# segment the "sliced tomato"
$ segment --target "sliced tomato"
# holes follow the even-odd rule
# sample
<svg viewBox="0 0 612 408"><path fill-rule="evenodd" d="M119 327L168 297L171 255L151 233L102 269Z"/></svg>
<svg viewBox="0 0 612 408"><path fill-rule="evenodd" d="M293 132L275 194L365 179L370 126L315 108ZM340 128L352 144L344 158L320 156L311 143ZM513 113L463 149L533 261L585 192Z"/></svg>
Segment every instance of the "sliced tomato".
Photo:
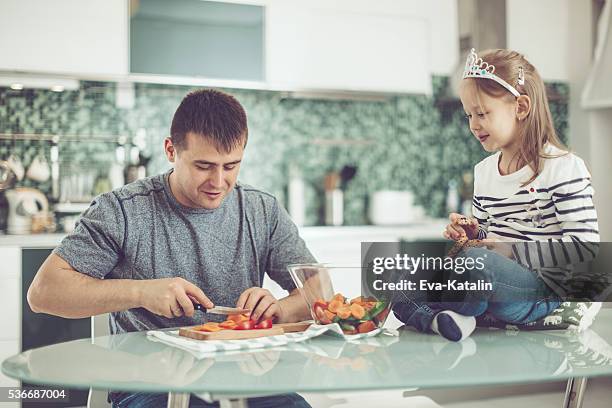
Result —
<svg viewBox="0 0 612 408"><path fill-rule="evenodd" d="M251 330L255 328L256 324L257 323L253 320L247 320L239 322L238 322L236 328L235 326L234 330Z"/></svg>
<svg viewBox="0 0 612 408"><path fill-rule="evenodd" d="M314 308L313 309L316 319L320 324L330 324L332 320L328 318L326 313L324 312L328 311L319 305L321 304L315 304Z"/></svg>
<svg viewBox="0 0 612 408"><path fill-rule="evenodd" d="M320 307L324 310L327 310L328 306L328 303L324 301L320 300L318 300L313 304L313 308Z"/></svg>
<svg viewBox="0 0 612 408"><path fill-rule="evenodd" d="M370 320L371 321L364 322L359 325L357 331L360 333L366 333L376 329L376 326L374 322Z"/></svg>
<svg viewBox="0 0 612 408"><path fill-rule="evenodd" d="M255 329L269 329L273 327L272 319L263 319L265 320L261 320L258 324L255 325Z"/></svg>
<svg viewBox="0 0 612 408"><path fill-rule="evenodd" d="M374 317L375 320L382 323L387 317L391 309L390 307L386 307L386 308L382 310L379 314Z"/></svg>

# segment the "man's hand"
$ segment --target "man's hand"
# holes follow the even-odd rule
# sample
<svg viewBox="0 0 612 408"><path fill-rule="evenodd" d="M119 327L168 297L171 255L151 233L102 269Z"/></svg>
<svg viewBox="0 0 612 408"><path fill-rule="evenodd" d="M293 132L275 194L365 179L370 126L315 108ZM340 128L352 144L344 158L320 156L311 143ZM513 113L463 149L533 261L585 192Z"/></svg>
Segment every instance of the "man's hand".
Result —
<svg viewBox="0 0 612 408"><path fill-rule="evenodd" d="M278 300L266 289L258 287L251 287L243 292L238 299L236 306L238 308L242 308L251 310L250 319L257 321L264 319L273 319L276 321L283 321L282 310Z"/></svg>
<svg viewBox="0 0 612 408"><path fill-rule="evenodd" d="M204 293L201 289L184 279L179 277L169 278L149 280L142 280L139 293L140 305L151 312L168 318L172 318L184 316L192 317L194 314L194 308L192 298L206 308L210 308L215 307L213 303Z"/></svg>

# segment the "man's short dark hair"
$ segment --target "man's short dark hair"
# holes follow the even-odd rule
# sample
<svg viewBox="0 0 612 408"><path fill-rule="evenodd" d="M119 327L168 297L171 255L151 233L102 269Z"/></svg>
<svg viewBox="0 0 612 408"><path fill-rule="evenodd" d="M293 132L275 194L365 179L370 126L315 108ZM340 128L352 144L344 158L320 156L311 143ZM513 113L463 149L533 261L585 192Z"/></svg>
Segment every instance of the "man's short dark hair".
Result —
<svg viewBox="0 0 612 408"><path fill-rule="evenodd" d="M241 104L233 96L216 90L204 89L191 92L183 99L176 111L173 118L170 132L173 145L178 149L186 148L186 135L191 132L211 141L217 150L224 153L228 153L240 145L246 146L248 135L247 119L245 111Z"/></svg>

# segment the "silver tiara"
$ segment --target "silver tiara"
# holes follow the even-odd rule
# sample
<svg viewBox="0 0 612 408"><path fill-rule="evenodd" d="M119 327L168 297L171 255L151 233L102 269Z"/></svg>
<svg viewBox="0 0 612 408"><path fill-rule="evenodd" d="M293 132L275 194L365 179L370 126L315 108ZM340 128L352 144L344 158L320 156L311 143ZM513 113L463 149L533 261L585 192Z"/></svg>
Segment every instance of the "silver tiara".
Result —
<svg viewBox="0 0 612 408"><path fill-rule="evenodd" d="M495 74L495 66L491 65L479 58L474 48L472 48L467 58L463 75L463 79L468 78L484 78L493 80L501 85L511 92L515 97L519 97L521 95L516 88L508 83L500 77ZM523 66L519 67L517 85L524 85L525 79Z"/></svg>

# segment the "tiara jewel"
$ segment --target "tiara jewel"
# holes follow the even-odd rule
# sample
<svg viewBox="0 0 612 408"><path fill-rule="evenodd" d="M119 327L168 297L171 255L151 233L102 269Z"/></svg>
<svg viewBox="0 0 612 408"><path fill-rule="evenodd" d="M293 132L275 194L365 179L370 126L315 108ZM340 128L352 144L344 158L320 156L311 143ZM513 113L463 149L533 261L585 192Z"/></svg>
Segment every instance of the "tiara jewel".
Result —
<svg viewBox="0 0 612 408"><path fill-rule="evenodd" d="M524 85L525 82L524 69L521 65L519 68L518 78L517 81L518 85Z"/></svg>
<svg viewBox="0 0 612 408"><path fill-rule="evenodd" d="M472 48L467 58L463 75L463 79L468 78L484 78L493 80L501 85L511 92L515 97L519 97L520 95L516 88L509 84L504 80L495 74L495 66L487 63L481 58L479 58L474 48ZM524 82L524 71L522 67L519 67L518 84L523 86Z"/></svg>

